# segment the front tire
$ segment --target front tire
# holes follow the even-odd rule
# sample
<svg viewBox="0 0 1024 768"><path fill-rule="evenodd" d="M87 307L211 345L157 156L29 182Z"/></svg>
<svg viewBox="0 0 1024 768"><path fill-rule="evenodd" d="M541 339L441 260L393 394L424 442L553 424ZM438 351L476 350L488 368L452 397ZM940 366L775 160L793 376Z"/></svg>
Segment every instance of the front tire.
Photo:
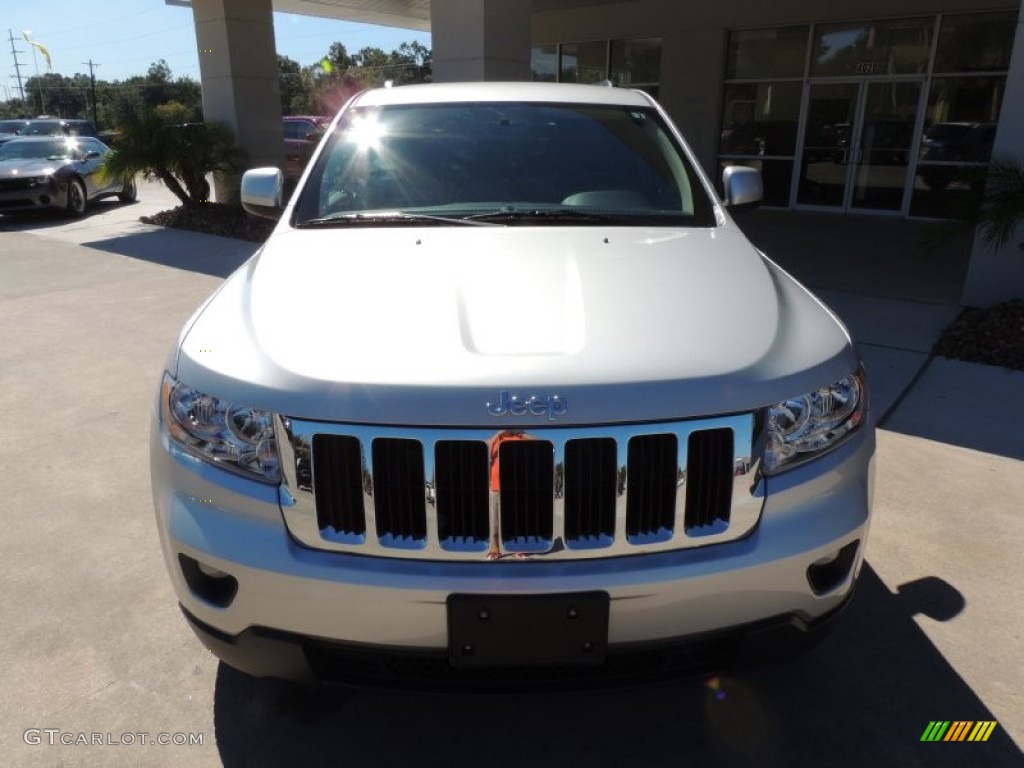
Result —
<svg viewBox="0 0 1024 768"><path fill-rule="evenodd" d="M84 184L79 178L72 178L68 184L66 210L68 214L73 217L81 217L85 212L87 201L86 189Z"/></svg>
<svg viewBox="0 0 1024 768"><path fill-rule="evenodd" d="M137 197L137 185L134 177L125 180L121 192L117 194L119 201L123 203L131 203L136 201Z"/></svg>

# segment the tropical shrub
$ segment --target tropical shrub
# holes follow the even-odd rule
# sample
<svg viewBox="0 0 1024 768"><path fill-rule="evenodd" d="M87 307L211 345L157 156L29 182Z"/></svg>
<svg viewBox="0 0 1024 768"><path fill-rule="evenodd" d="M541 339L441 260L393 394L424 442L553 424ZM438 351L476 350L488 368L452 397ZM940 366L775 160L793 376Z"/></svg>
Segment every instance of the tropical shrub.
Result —
<svg viewBox="0 0 1024 768"><path fill-rule="evenodd" d="M210 201L210 186L206 176L215 172L237 175L244 166L245 156L229 127L220 123L174 123L181 110L165 105L154 109L135 111L125 116L121 123L116 147L104 158L102 173L114 177L141 175L148 180L159 180L189 208Z"/></svg>

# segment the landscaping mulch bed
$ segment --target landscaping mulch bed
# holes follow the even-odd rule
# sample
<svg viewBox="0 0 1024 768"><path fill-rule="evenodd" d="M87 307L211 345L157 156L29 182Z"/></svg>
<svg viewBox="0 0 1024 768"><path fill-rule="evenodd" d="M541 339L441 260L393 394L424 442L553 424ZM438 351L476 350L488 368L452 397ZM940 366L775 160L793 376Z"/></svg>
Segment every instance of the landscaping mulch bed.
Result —
<svg viewBox="0 0 1024 768"><path fill-rule="evenodd" d="M1017 299L983 309L966 309L945 331L932 350L934 354L953 359L998 366L1024 371L1024 300Z"/></svg>
<svg viewBox="0 0 1024 768"><path fill-rule="evenodd" d="M144 216L139 219L145 223L256 242L265 242L277 222L248 214L239 206L215 203L205 203L194 208L178 207L160 212L152 216Z"/></svg>

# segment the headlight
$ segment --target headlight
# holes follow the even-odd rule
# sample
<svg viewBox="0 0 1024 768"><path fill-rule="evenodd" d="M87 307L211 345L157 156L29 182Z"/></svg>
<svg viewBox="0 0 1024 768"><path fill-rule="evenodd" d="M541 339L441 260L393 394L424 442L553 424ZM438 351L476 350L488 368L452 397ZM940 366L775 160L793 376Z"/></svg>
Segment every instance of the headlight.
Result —
<svg viewBox="0 0 1024 768"><path fill-rule="evenodd" d="M174 380L170 375L165 373L162 386L161 403L162 421L171 438L191 453L207 461L261 480L276 483L280 480L280 465L273 428L273 416L270 412L241 405L207 395Z"/></svg>
<svg viewBox="0 0 1024 768"><path fill-rule="evenodd" d="M831 385L774 405L769 409L764 467L765 474L773 474L818 456L832 448L861 424L866 412L866 390L863 369Z"/></svg>
<svg viewBox="0 0 1024 768"><path fill-rule="evenodd" d="M30 177L26 179L28 186L32 187L44 185L48 185L51 181L52 176L44 175L42 176Z"/></svg>

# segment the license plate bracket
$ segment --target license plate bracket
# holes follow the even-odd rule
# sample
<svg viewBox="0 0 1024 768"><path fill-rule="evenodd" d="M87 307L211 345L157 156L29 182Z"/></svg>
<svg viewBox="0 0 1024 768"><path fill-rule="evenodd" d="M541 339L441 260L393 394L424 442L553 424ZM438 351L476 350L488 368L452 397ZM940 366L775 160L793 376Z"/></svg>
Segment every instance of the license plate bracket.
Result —
<svg viewBox="0 0 1024 768"><path fill-rule="evenodd" d="M605 591L577 593L529 595L505 595L451 594L447 600L447 609L450 664L457 668L476 668L502 666L538 666L593 665L602 663L606 655L610 598Z"/></svg>

